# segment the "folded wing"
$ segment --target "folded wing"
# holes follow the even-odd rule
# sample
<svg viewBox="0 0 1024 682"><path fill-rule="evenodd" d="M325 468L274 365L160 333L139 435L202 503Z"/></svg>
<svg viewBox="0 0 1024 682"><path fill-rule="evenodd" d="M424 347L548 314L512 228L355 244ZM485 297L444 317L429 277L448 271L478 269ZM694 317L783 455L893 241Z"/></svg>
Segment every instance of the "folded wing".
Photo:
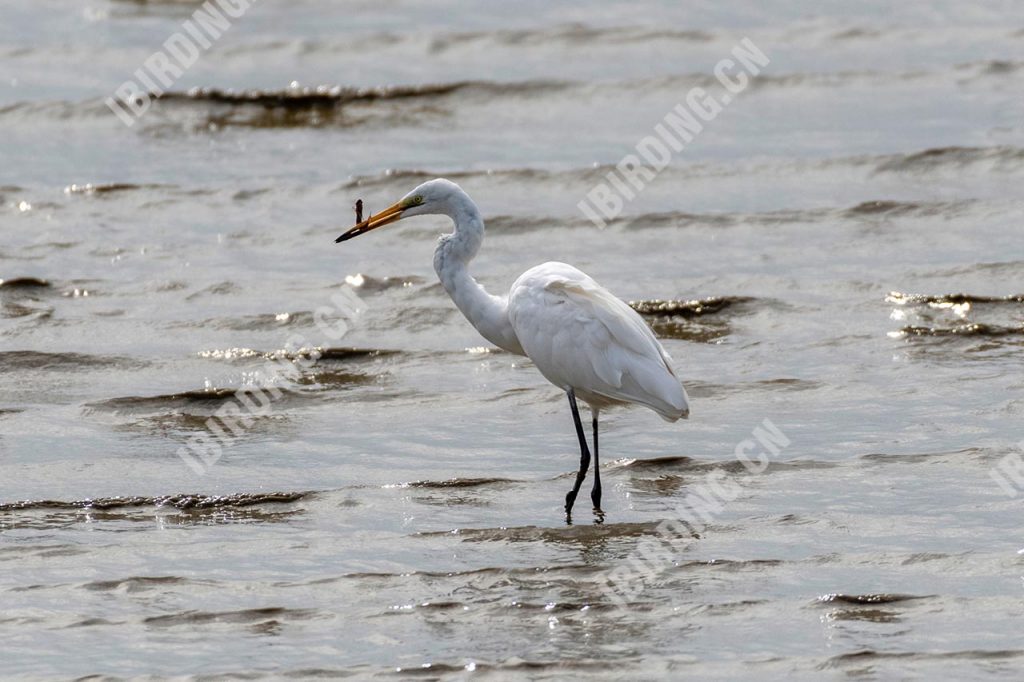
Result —
<svg viewBox="0 0 1024 682"><path fill-rule="evenodd" d="M578 269L565 264L552 262L535 267L523 274L511 288L509 302L509 317L524 350L546 378L562 388L573 388L582 399L597 403L602 400L638 403L656 411L664 418L673 421L688 414L687 396L671 365L671 360L649 327L635 311Z"/></svg>

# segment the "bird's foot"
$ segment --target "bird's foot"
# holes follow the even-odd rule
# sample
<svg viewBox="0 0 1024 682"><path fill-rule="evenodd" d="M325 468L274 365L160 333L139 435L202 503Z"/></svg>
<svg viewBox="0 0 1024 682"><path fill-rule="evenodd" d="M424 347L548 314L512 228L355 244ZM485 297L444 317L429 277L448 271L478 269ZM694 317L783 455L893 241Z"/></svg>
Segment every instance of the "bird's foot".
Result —
<svg viewBox="0 0 1024 682"><path fill-rule="evenodd" d="M566 525L572 525L572 509L574 505L576 495L571 491L566 495L565 508L564 506L565 511Z"/></svg>
<svg viewBox="0 0 1024 682"><path fill-rule="evenodd" d="M595 522L595 524L602 524L605 519L605 512L598 507L595 507L593 511Z"/></svg>

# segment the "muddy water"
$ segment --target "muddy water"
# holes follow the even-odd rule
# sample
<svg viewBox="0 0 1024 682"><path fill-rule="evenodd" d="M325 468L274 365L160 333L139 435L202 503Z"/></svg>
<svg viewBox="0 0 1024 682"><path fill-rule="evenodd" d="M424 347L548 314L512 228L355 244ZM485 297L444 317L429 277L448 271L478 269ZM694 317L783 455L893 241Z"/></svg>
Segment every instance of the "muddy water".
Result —
<svg viewBox="0 0 1024 682"><path fill-rule="evenodd" d="M1024 14L1012 3L842 3L592 4L320 3L258 4L130 130L101 103L194 9L193 3L63 2L0 9L0 131L0 653L4 677L353 676L592 678L1019 677L1024 599L1020 506L989 475L1021 439L1024 294ZM422 217L336 247L356 197L377 211L421 181L442 174L462 184L488 216L488 238L473 270L496 292L529 266L552 258L574 263L641 309L664 340L693 399L692 419L672 426L641 409L608 412L602 438L605 523L580 513L568 527L559 510L576 464L576 444L563 398L524 360L488 349L435 283L429 257L446 221ZM606 230L595 229L575 208L580 198L746 35L770 56L772 63ZM767 417L790 440L763 474L743 478L742 491L618 601L600 588L714 470L741 477L734 450ZM299 366L271 410L230 440L216 464L199 476L175 454L239 388L252 386L268 359L284 357ZM366 305L342 339L326 339L313 314L347 285ZM331 349L313 364L285 352L292 335Z"/></svg>

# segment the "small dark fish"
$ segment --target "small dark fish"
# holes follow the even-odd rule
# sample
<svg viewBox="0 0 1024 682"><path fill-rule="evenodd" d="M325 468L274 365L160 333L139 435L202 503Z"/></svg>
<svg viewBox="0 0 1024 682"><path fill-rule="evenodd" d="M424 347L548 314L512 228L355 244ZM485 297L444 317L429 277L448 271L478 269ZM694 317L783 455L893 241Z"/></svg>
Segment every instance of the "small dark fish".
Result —
<svg viewBox="0 0 1024 682"><path fill-rule="evenodd" d="M355 204L356 223L362 222L363 204L362 199L358 199Z"/></svg>

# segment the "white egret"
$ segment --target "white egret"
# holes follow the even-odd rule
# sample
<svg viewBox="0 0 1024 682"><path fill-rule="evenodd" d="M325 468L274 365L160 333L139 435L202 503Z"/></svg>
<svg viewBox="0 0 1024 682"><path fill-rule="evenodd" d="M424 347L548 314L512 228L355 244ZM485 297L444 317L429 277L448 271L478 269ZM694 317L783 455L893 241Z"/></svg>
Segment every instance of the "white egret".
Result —
<svg viewBox="0 0 1024 682"><path fill-rule="evenodd" d="M443 286L461 312L485 339L508 352L529 357L544 377L567 394L581 450L580 466L572 490L566 495L565 508L568 518L590 463L590 453L578 409L577 398L588 404L592 414L593 435L594 483L591 496L595 512L600 514L601 488L598 458L598 416L602 407L631 402L650 408L670 422L689 416L688 397L671 364L671 359L639 314L575 267L559 262L544 263L526 271L512 285L507 297L491 296L468 272L468 265L480 249L484 235L484 223L476 204L457 184L445 179L435 179L421 184L392 206L359 222L335 240L339 243L412 215L444 214L454 221L454 232L441 237L434 254L434 268Z"/></svg>

